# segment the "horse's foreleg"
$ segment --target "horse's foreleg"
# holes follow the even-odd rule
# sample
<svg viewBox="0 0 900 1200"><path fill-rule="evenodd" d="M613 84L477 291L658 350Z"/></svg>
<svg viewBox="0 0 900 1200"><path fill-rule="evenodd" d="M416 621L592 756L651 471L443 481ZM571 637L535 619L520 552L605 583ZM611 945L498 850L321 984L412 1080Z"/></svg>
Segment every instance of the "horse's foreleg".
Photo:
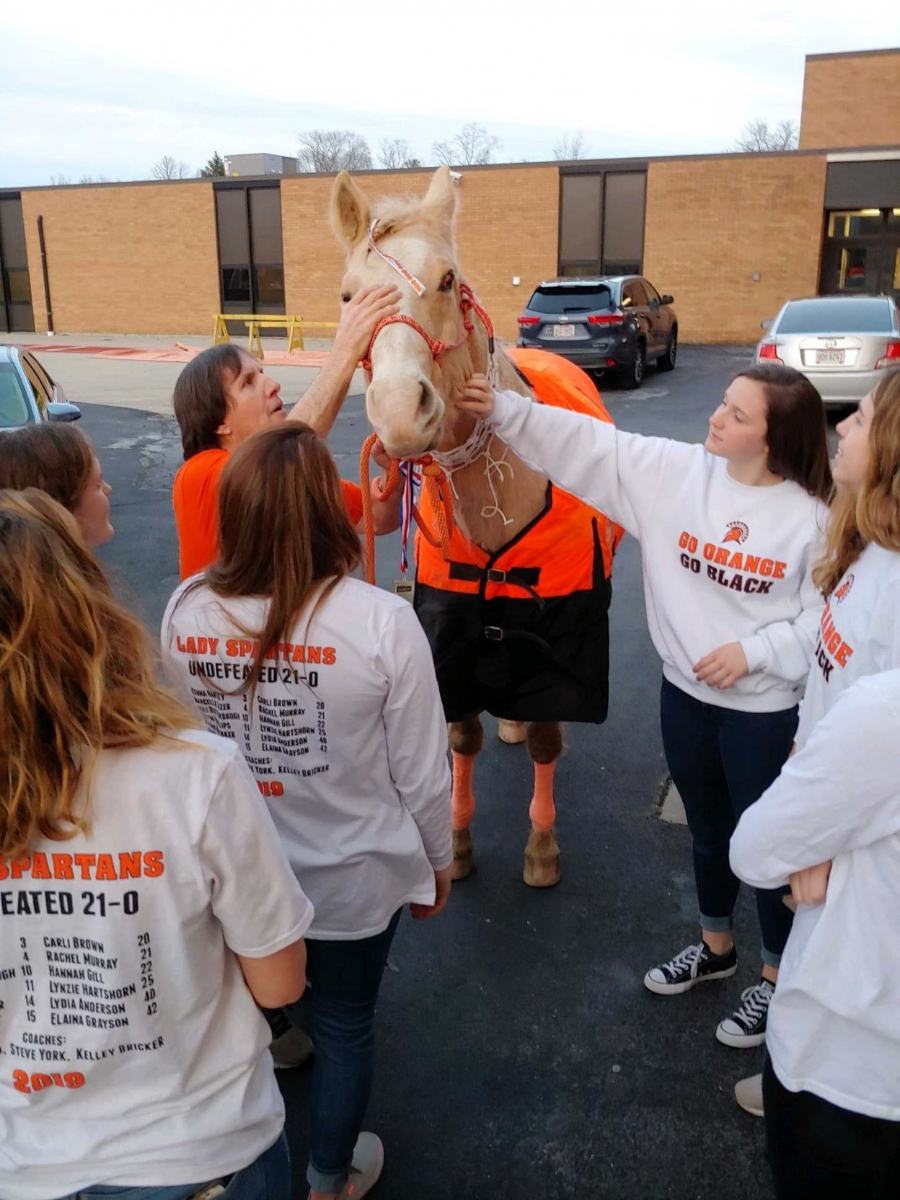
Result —
<svg viewBox="0 0 900 1200"><path fill-rule="evenodd" d="M529 811L532 827L525 853L524 880L531 887L548 887L558 883L560 876L560 853L553 829L556 817L553 790L555 765L562 751L562 726L557 722L531 722L527 729L527 747L534 764L535 786Z"/></svg>
<svg viewBox="0 0 900 1200"><path fill-rule="evenodd" d="M454 855L452 878L457 881L466 878L472 871L472 844L469 827L475 812L475 798L472 784L476 757L483 745L483 728L479 717L475 716L449 725L449 742L452 753L453 771L452 805L453 811L453 847Z"/></svg>

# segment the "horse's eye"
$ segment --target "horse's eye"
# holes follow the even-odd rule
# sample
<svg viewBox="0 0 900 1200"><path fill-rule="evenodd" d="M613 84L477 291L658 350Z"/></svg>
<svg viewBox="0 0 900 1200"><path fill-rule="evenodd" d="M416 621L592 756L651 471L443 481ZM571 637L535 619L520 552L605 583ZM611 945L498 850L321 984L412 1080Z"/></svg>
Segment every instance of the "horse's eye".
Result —
<svg viewBox="0 0 900 1200"><path fill-rule="evenodd" d="M451 291L455 280L455 276L453 271L448 271L443 277L439 286L439 290L442 292L447 292Z"/></svg>

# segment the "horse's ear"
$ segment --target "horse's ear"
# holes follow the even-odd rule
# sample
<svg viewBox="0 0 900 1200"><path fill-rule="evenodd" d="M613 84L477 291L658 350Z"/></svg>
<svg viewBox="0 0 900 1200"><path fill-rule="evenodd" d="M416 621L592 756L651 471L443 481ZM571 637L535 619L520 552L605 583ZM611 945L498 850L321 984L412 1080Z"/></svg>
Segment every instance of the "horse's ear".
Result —
<svg viewBox="0 0 900 1200"><path fill-rule="evenodd" d="M367 198L343 169L336 178L332 193L331 208L332 225L337 236L351 249L355 246L367 235L370 223L370 208Z"/></svg>
<svg viewBox="0 0 900 1200"><path fill-rule="evenodd" d="M434 174L424 200L424 204L438 212L449 221L453 219L456 209L456 194L449 166L443 164Z"/></svg>

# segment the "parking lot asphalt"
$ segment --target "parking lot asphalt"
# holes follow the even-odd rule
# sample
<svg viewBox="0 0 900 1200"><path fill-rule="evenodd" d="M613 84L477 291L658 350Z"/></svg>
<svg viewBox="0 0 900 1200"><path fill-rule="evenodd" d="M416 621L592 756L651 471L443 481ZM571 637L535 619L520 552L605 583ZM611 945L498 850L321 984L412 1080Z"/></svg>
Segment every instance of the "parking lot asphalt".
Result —
<svg viewBox="0 0 900 1200"><path fill-rule="evenodd" d="M521 880L532 772L524 748L499 744L493 720L476 772L475 874L455 888L446 912L432 922L402 920L380 998L378 1071L366 1125L385 1140L386 1166L374 1200L601 1197L664 1200L758 1200L772 1195L760 1123L736 1109L731 1092L736 1080L761 1068L762 1050L736 1051L716 1042L714 1028L758 975L758 933L747 895L741 897L737 923L741 960L736 977L675 999L653 996L641 986L644 971L696 937L689 833L655 817L665 770L656 716L660 669L646 629L637 544L626 538L615 563L611 617L610 717L604 727L571 726L557 774L558 836L562 853L562 882L550 891L531 891ZM169 489L181 457L174 420L158 413L84 404L82 428L95 441L112 491L115 538L102 552L129 599L156 632L165 602L177 583L177 555ZM731 375L750 360L748 348L684 347L674 374L649 373L643 390L629 393L600 385L616 424L643 433L698 440ZM306 1199L304 1118L310 1077L303 1069L281 1074L295 1163L295 1197ZM359 447L367 430L362 397L351 396L329 441L344 476L355 477ZM397 538L379 541L378 582L388 587L397 574ZM65 384L65 362L58 356L54 371Z"/></svg>

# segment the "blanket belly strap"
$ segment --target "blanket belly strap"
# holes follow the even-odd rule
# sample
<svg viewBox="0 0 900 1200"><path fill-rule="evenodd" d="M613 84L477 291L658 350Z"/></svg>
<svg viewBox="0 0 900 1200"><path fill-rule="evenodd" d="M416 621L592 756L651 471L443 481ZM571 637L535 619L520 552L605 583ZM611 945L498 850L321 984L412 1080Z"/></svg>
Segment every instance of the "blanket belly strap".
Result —
<svg viewBox="0 0 900 1200"><path fill-rule="evenodd" d="M481 567L476 564L454 561L449 561L449 579L468 582L479 582L482 596L487 583L506 584L522 588L536 601L540 608L544 608L544 600L535 589L539 583L541 570L539 567L518 567L514 570L505 570L492 567Z"/></svg>

